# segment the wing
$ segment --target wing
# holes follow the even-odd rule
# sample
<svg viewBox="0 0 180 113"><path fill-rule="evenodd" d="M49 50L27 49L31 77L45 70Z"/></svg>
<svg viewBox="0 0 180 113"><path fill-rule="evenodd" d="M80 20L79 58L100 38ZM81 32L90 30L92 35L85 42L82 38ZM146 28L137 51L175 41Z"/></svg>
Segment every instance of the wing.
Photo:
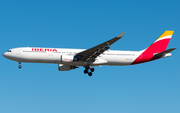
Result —
<svg viewBox="0 0 180 113"><path fill-rule="evenodd" d="M101 44L86 50L76 54L74 58L78 60L79 61L92 61L94 62L96 57L100 55L105 51L106 51L111 47L108 47L118 40L123 37L124 33L123 31L121 34L116 37Z"/></svg>

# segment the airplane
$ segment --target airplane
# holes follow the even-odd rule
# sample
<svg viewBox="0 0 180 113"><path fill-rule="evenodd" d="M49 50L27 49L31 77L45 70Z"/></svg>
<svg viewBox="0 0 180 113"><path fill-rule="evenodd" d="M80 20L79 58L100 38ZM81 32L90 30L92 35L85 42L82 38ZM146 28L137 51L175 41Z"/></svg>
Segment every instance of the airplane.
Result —
<svg viewBox="0 0 180 113"><path fill-rule="evenodd" d="M173 48L166 50L166 49L174 31L165 31L158 39L147 48L143 50L139 51L128 51L110 50L110 46L117 41L123 37L124 33L124 32L114 38L111 39L103 43L89 49L73 49L57 48L53 48L31 47L22 47L10 49L6 52L2 54L4 57L11 60L16 61L19 63L19 69L22 69L21 62L34 63L51 63L58 64L58 67L59 71L70 71L70 70L78 68L78 66L82 66L85 68L84 73L90 75L88 76L92 76L92 73L96 70L92 67L97 66L107 65L116 66L132 65L136 64L143 63L155 60L162 58L171 56L173 54L169 53L177 48Z"/></svg>

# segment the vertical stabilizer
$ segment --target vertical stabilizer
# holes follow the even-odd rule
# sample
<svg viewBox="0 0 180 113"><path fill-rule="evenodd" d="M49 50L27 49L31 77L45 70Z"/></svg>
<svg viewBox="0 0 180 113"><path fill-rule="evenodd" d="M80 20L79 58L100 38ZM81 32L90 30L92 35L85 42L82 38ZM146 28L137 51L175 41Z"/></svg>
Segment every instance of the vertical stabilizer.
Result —
<svg viewBox="0 0 180 113"><path fill-rule="evenodd" d="M132 64L142 63L145 62L157 59L155 57L154 59L154 54L160 53L166 50L167 47L172 36L174 31L165 31L157 40L146 49L143 51L141 55L137 57L137 58Z"/></svg>
<svg viewBox="0 0 180 113"><path fill-rule="evenodd" d="M174 31L165 31L151 46L148 48L152 48L154 51L155 52L159 53L165 51L173 34Z"/></svg>

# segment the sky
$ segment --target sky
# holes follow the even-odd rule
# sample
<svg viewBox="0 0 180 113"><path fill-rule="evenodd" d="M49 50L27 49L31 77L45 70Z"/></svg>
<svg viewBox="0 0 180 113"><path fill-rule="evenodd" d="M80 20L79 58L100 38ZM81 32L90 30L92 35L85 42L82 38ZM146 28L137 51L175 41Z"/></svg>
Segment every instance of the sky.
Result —
<svg viewBox="0 0 180 113"><path fill-rule="evenodd" d="M180 78L179 59L180 37L179 39L180 29L179 25L180 15L180 0L148 0L94 0L40 0L0 0L0 53L2 54L9 49L19 47L42 47L87 49L97 45L117 36L124 31L125 33L122 39L118 41L111 46L111 50L129 50L138 51L146 48L152 43L166 30L173 30L174 34L167 48L178 48L172 52L173 56L146 63L130 66L108 66L96 67L92 77L87 76L83 73L84 69L83 67L73 70L65 72L58 71L58 64L22 63L22 69L18 69L18 63L7 59L2 56L0 58L1 65L0 78L0 113L108 113L112 112L133 113L180 113Z"/></svg>

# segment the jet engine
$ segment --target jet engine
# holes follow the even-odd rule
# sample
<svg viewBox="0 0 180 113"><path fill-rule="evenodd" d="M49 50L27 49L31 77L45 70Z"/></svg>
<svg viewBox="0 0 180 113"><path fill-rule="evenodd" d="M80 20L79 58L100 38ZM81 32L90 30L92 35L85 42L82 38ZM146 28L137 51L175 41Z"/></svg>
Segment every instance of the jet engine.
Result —
<svg viewBox="0 0 180 113"><path fill-rule="evenodd" d="M58 67L59 71L70 71L72 69L79 68L77 66L73 66L61 64L59 64Z"/></svg>
<svg viewBox="0 0 180 113"><path fill-rule="evenodd" d="M61 58L61 62L73 62L74 56L70 55L62 55Z"/></svg>

